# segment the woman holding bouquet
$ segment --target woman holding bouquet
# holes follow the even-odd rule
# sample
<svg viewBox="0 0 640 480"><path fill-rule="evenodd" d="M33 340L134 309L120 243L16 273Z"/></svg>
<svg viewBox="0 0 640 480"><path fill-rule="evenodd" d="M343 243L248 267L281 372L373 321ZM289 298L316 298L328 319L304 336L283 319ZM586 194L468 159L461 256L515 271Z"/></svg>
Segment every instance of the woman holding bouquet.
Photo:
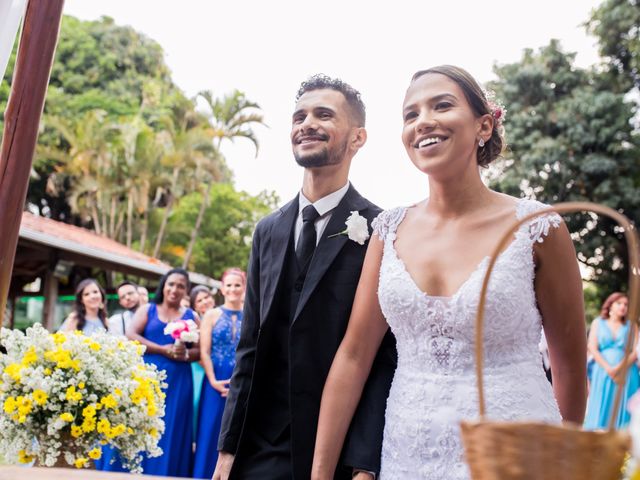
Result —
<svg viewBox="0 0 640 480"><path fill-rule="evenodd" d="M188 272L178 267L167 272L161 279L153 302L138 309L132 323L127 331L127 337L146 346L145 361L157 365L158 369L166 371L168 388L164 390L165 394L165 430L159 443L164 452L162 456L155 458L144 458L143 463L144 473L165 476L190 477L192 465L192 432L193 384L190 363L198 360L200 356L198 343L186 344L175 340L170 334L166 334L165 330L170 323L181 320L193 320L199 324L198 316L192 309L181 307L180 303L189 288Z"/></svg>
<svg viewBox="0 0 640 480"><path fill-rule="evenodd" d="M194 478L212 478L218 455L217 443L228 390L228 383L235 365L235 351L238 343L243 316L242 311L246 282L245 273L238 268L230 268L223 273L221 280L224 303L221 307L210 310L203 316L201 331L202 335L200 347L202 364L205 370L206 378L204 382L200 404L194 467Z"/></svg>

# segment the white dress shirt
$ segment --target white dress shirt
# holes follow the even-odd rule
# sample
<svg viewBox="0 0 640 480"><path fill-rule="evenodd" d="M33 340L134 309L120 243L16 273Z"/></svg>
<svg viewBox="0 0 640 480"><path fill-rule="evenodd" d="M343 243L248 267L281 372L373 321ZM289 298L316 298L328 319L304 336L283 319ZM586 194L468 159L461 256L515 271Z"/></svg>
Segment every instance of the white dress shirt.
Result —
<svg viewBox="0 0 640 480"><path fill-rule="evenodd" d="M132 321L135 313L129 310L125 310L112 316L107 320L108 332L114 335L125 336L126 329Z"/></svg>
<svg viewBox="0 0 640 480"><path fill-rule="evenodd" d="M297 245L303 224L302 213L303 209L308 205L313 204L320 216L315 220L316 240L317 245L332 215L332 211L340 202L346 193L349 187L349 181L342 188L312 203L309 199L306 198L301 190L299 194L299 212L296 220L294 236L295 245ZM333 233L340 233L338 232L330 232Z"/></svg>

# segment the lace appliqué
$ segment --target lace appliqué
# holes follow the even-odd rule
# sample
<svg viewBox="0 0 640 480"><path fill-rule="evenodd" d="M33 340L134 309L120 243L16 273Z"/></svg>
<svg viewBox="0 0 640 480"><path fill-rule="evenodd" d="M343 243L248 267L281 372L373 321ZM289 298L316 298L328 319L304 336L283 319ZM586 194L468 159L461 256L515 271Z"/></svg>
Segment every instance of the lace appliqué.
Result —
<svg viewBox="0 0 640 480"><path fill-rule="evenodd" d="M403 207L399 207L381 212L373 221L372 224L373 233L378 235L381 240L385 241L390 238L391 241L395 240L395 232L398 226L404 218L407 209Z"/></svg>
<svg viewBox="0 0 640 480"><path fill-rule="evenodd" d="M560 216L556 213L548 213L546 214L542 214L532 219L528 223L528 232L530 240L534 242L542 243L547 235L548 236L551 227L558 228L562 220ZM549 206L537 201L530 200L526 200L519 203L522 205L521 212L519 212L518 218L522 218L537 211L548 209Z"/></svg>
<svg viewBox="0 0 640 480"><path fill-rule="evenodd" d="M487 265L486 257L452 297L433 297L419 290L395 251L396 230L406 215L406 207L382 212L373 223L374 231L384 243L378 289L380 306L396 338L398 353L398 365L387 403L382 459L381 480L391 480L399 478L453 480L469 480L469 472L464 460L459 431L459 420L477 418L474 345L475 319L481 285ZM485 319L485 383L488 415L493 418L508 420L528 419L555 423L561 420L550 384L544 375L538 345L541 329L541 319L535 299L533 244L542 240L560 221L558 214L547 214L522 226L507 249L498 258L489 288ZM519 220L529 213L548 207L542 203L519 199L515 215Z"/></svg>

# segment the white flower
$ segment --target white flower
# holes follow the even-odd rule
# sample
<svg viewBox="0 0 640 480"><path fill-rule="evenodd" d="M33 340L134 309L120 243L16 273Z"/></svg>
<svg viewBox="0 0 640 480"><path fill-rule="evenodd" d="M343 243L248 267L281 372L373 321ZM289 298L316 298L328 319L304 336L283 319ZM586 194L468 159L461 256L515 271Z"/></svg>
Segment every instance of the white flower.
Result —
<svg viewBox="0 0 640 480"><path fill-rule="evenodd" d="M370 237L366 218L359 215L358 211L352 211L350 216L346 219L346 229L344 233L348 234L349 239L354 241L361 245L364 245L365 241Z"/></svg>
<svg viewBox="0 0 640 480"><path fill-rule="evenodd" d="M195 331L185 331L181 332L180 336L180 340L183 342L188 343L193 343L198 342L199 338L199 334L197 330Z"/></svg>
<svg viewBox="0 0 640 480"><path fill-rule="evenodd" d="M192 320L181 320L173 321L167 324L164 329L164 333L171 336L175 341L177 343L183 342L188 343L196 343L199 339L199 333L197 324Z"/></svg>
<svg viewBox="0 0 640 480"><path fill-rule="evenodd" d="M364 245L365 241L370 237L366 218L359 215L358 211L351 211L351 215L347 219L345 223L347 228L343 231L329 236L326 238L331 238L340 235L348 235L349 239L354 241L361 245Z"/></svg>

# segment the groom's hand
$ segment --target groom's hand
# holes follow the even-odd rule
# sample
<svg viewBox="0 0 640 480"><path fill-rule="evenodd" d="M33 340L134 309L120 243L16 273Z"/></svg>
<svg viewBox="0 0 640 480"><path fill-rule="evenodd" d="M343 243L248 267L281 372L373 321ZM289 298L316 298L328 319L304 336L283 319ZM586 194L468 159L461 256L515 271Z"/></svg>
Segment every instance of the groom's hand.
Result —
<svg viewBox="0 0 640 480"><path fill-rule="evenodd" d="M228 480L230 473L234 460L234 455L226 452L220 451L219 454L215 470L211 480Z"/></svg>

